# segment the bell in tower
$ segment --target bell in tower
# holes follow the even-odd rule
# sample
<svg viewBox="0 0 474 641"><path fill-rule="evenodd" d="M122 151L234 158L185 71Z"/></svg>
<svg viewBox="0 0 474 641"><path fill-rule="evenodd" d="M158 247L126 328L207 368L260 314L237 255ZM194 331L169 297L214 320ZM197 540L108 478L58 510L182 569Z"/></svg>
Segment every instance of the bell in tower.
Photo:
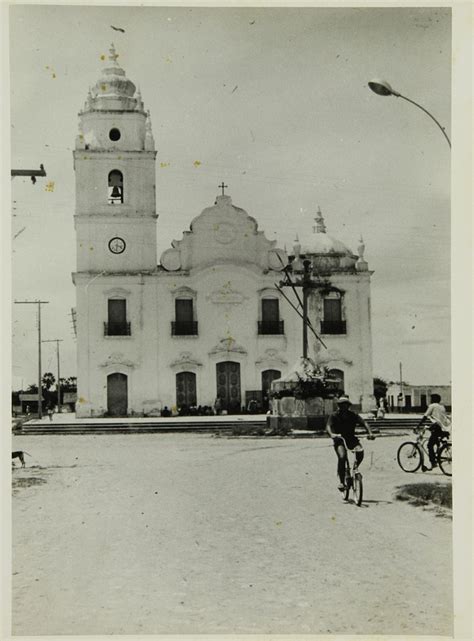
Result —
<svg viewBox="0 0 474 641"><path fill-rule="evenodd" d="M123 195L123 175L119 170L114 170L110 172L108 179L109 193L108 202L113 205L117 203L121 204L124 202Z"/></svg>

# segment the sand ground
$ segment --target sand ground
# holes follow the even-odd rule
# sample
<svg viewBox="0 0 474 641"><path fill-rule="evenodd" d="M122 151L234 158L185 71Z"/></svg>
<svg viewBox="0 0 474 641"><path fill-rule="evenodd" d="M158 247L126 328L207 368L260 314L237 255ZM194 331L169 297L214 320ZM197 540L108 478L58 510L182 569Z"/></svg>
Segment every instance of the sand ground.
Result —
<svg viewBox="0 0 474 641"><path fill-rule="evenodd" d="M328 439L236 439L196 434L115 435L105 436L14 436L12 448L28 450L27 467L13 469L13 631L14 635L95 634L330 634L452 635L452 600L451 519L393 500L396 486L426 480L450 483L441 473L405 474L396 463L396 450L405 437L387 437L364 443L367 455L363 464L365 501L362 508L343 502L336 488L335 457Z"/></svg>

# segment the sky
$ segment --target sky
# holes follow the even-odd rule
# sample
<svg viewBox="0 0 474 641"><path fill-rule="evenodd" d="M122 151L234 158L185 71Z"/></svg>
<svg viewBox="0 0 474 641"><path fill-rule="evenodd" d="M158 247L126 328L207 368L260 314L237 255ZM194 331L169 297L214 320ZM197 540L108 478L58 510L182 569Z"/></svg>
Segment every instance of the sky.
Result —
<svg viewBox="0 0 474 641"><path fill-rule="evenodd" d="M33 185L28 177L11 180L12 213L12 300L42 300L42 335L45 340L60 339L61 376L76 375L75 344L70 313L76 302L71 274L75 269L75 192L72 153L78 129L78 117L90 87L98 79L112 41L128 77L140 88L146 109L150 110L157 151L158 256L187 230L192 219L213 202L223 180L234 203L255 218L268 237L290 250L297 234L302 241L311 230L318 206L322 209L328 232L356 251L362 234L372 279L373 372L387 380L398 380L401 361L404 380L414 384L449 384L451 380L450 335L450 239L451 219L450 150L440 130L422 111L400 98L376 96L366 85L373 78L387 79L395 90L428 108L451 136L451 10L447 8L288 8L118 7L19 5L10 7L10 125L12 168L46 168L47 176ZM13 347L12 354L13 386L37 382L37 327L36 306L12 304ZM56 343L43 344L43 371L56 371Z"/></svg>

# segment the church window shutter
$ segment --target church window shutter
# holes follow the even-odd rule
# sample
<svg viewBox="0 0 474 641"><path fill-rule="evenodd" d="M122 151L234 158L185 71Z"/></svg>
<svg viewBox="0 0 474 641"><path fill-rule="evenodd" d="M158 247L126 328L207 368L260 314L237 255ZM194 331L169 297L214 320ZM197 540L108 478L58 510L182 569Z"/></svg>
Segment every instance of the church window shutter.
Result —
<svg viewBox="0 0 474 641"><path fill-rule="evenodd" d="M193 321L193 299L176 299L175 304L175 318L178 323L184 323Z"/></svg>
<svg viewBox="0 0 474 641"><path fill-rule="evenodd" d="M336 292L333 292L323 299L323 318L321 321L321 332L324 334L346 334L346 322L343 318L342 298L340 294Z"/></svg>
<svg viewBox="0 0 474 641"><path fill-rule="evenodd" d="M262 321L266 323L279 322L279 303L278 299L262 299Z"/></svg>
<svg viewBox="0 0 474 641"><path fill-rule="evenodd" d="M333 299L325 298L324 301L324 321L342 321L342 314L341 299Z"/></svg>
<svg viewBox="0 0 474 641"><path fill-rule="evenodd" d="M106 335L110 336L125 335L130 335L130 323L127 322L126 313L126 299L108 299L108 320L106 324Z"/></svg>
<svg viewBox="0 0 474 641"><path fill-rule="evenodd" d="M175 319L172 323L172 335L176 336L191 335L198 335L198 323L194 319L193 298L177 298L175 301Z"/></svg>

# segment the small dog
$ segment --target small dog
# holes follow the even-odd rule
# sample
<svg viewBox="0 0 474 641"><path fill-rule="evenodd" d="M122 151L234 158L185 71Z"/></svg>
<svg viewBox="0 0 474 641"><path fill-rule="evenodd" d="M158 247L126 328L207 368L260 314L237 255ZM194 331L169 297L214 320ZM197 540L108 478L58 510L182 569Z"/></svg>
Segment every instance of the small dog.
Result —
<svg viewBox="0 0 474 641"><path fill-rule="evenodd" d="M16 451L12 452L12 460L16 458L19 458L22 467L26 467L25 466L24 454L26 454L31 457L31 456L28 452L24 451Z"/></svg>

